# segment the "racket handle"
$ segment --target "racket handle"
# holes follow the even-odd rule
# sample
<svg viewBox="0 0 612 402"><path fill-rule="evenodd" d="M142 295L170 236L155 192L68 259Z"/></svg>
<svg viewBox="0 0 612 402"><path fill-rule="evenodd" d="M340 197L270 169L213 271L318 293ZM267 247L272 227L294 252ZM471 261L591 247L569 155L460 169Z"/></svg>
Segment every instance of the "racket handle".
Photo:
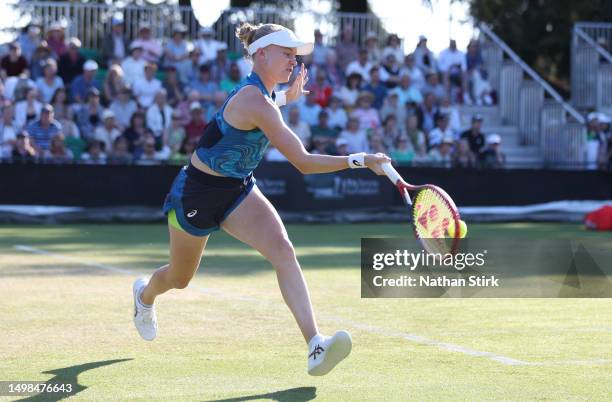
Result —
<svg viewBox="0 0 612 402"><path fill-rule="evenodd" d="M396 170L391 164L390 162L386 162L381 164L381 168L382 168L386 175L394 185L396 185L403 180L399 174Z"/></svg>

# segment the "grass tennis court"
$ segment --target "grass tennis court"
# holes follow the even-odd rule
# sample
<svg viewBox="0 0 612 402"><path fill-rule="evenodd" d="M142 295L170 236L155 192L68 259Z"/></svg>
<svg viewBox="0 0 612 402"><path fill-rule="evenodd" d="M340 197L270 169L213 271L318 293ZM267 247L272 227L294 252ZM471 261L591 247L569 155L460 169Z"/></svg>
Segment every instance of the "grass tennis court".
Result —
<svg viewBox="0 0 612 402"><path fill-rule="evenodd" d="M159 336L152 344L141 340L132 325L132 284L137 275L148 274L167 261L168 245L165 225L0 226L0 380L56 381L79 382L74 400L227 400L327 401L464 400L604 400L612 395L612 305L609 299L360 299L360 237L406 235L407 225L291 225L287 227L305 272L322 332L329 334L340 328L351 331L354 347L350 357L324 378L309 377L306 372L306 347L278 289L274 270L254 251L220 232L211 237L199 272L190 288L161 295L157 303ZM471 224L469 236L521 236L542 237L611 236L604 233L584 233L577 224Z"/></svg>

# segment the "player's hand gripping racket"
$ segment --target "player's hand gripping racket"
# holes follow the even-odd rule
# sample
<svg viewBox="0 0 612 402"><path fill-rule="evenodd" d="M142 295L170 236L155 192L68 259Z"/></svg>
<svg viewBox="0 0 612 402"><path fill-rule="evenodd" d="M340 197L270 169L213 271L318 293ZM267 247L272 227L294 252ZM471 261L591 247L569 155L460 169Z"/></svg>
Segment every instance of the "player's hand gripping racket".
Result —
<svg viewBox="0 0 612 402"><path fill-rule="evenodd" d="M436 186L429 184L415 186L407 183L390 163L383 163L381 166L386 175L397 188L410 209L415 237L419 240L426 252L443 254L450 253L455 254L458 250L460 235L460 215L453 201L446 192ZM455 230L449 229L452 224Z"/></svg>

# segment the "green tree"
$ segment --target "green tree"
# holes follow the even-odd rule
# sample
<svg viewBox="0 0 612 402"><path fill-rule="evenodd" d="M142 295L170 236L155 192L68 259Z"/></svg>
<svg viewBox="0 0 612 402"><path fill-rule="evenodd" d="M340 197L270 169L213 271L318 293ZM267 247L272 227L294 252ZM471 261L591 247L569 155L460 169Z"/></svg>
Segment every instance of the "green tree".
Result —
<svg viewBox="0 0 612 402"><path fill-rule="evenodd" d="M523 59L541 75L565 93L569 90L570 58L570 48L571 34L574 23L580 21L610 21L612 17L612 2L608 0L497 0L460 0L469 3L471 14L477 22L484 22Z"/></svg>

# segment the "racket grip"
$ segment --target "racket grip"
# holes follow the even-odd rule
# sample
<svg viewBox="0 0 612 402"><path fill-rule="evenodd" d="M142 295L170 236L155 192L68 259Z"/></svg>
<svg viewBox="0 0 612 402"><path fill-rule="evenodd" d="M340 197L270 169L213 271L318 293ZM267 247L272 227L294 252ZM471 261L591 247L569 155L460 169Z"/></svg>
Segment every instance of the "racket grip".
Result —
<svg viewBox="0 0 612 402"><path fill-rule="evenodd" d="M402 179L398 172L395 169L391 164L390 162L386 162L381 164L381 167L391 182L395 185L397 185L397 183L402 181Z"/></svg>

